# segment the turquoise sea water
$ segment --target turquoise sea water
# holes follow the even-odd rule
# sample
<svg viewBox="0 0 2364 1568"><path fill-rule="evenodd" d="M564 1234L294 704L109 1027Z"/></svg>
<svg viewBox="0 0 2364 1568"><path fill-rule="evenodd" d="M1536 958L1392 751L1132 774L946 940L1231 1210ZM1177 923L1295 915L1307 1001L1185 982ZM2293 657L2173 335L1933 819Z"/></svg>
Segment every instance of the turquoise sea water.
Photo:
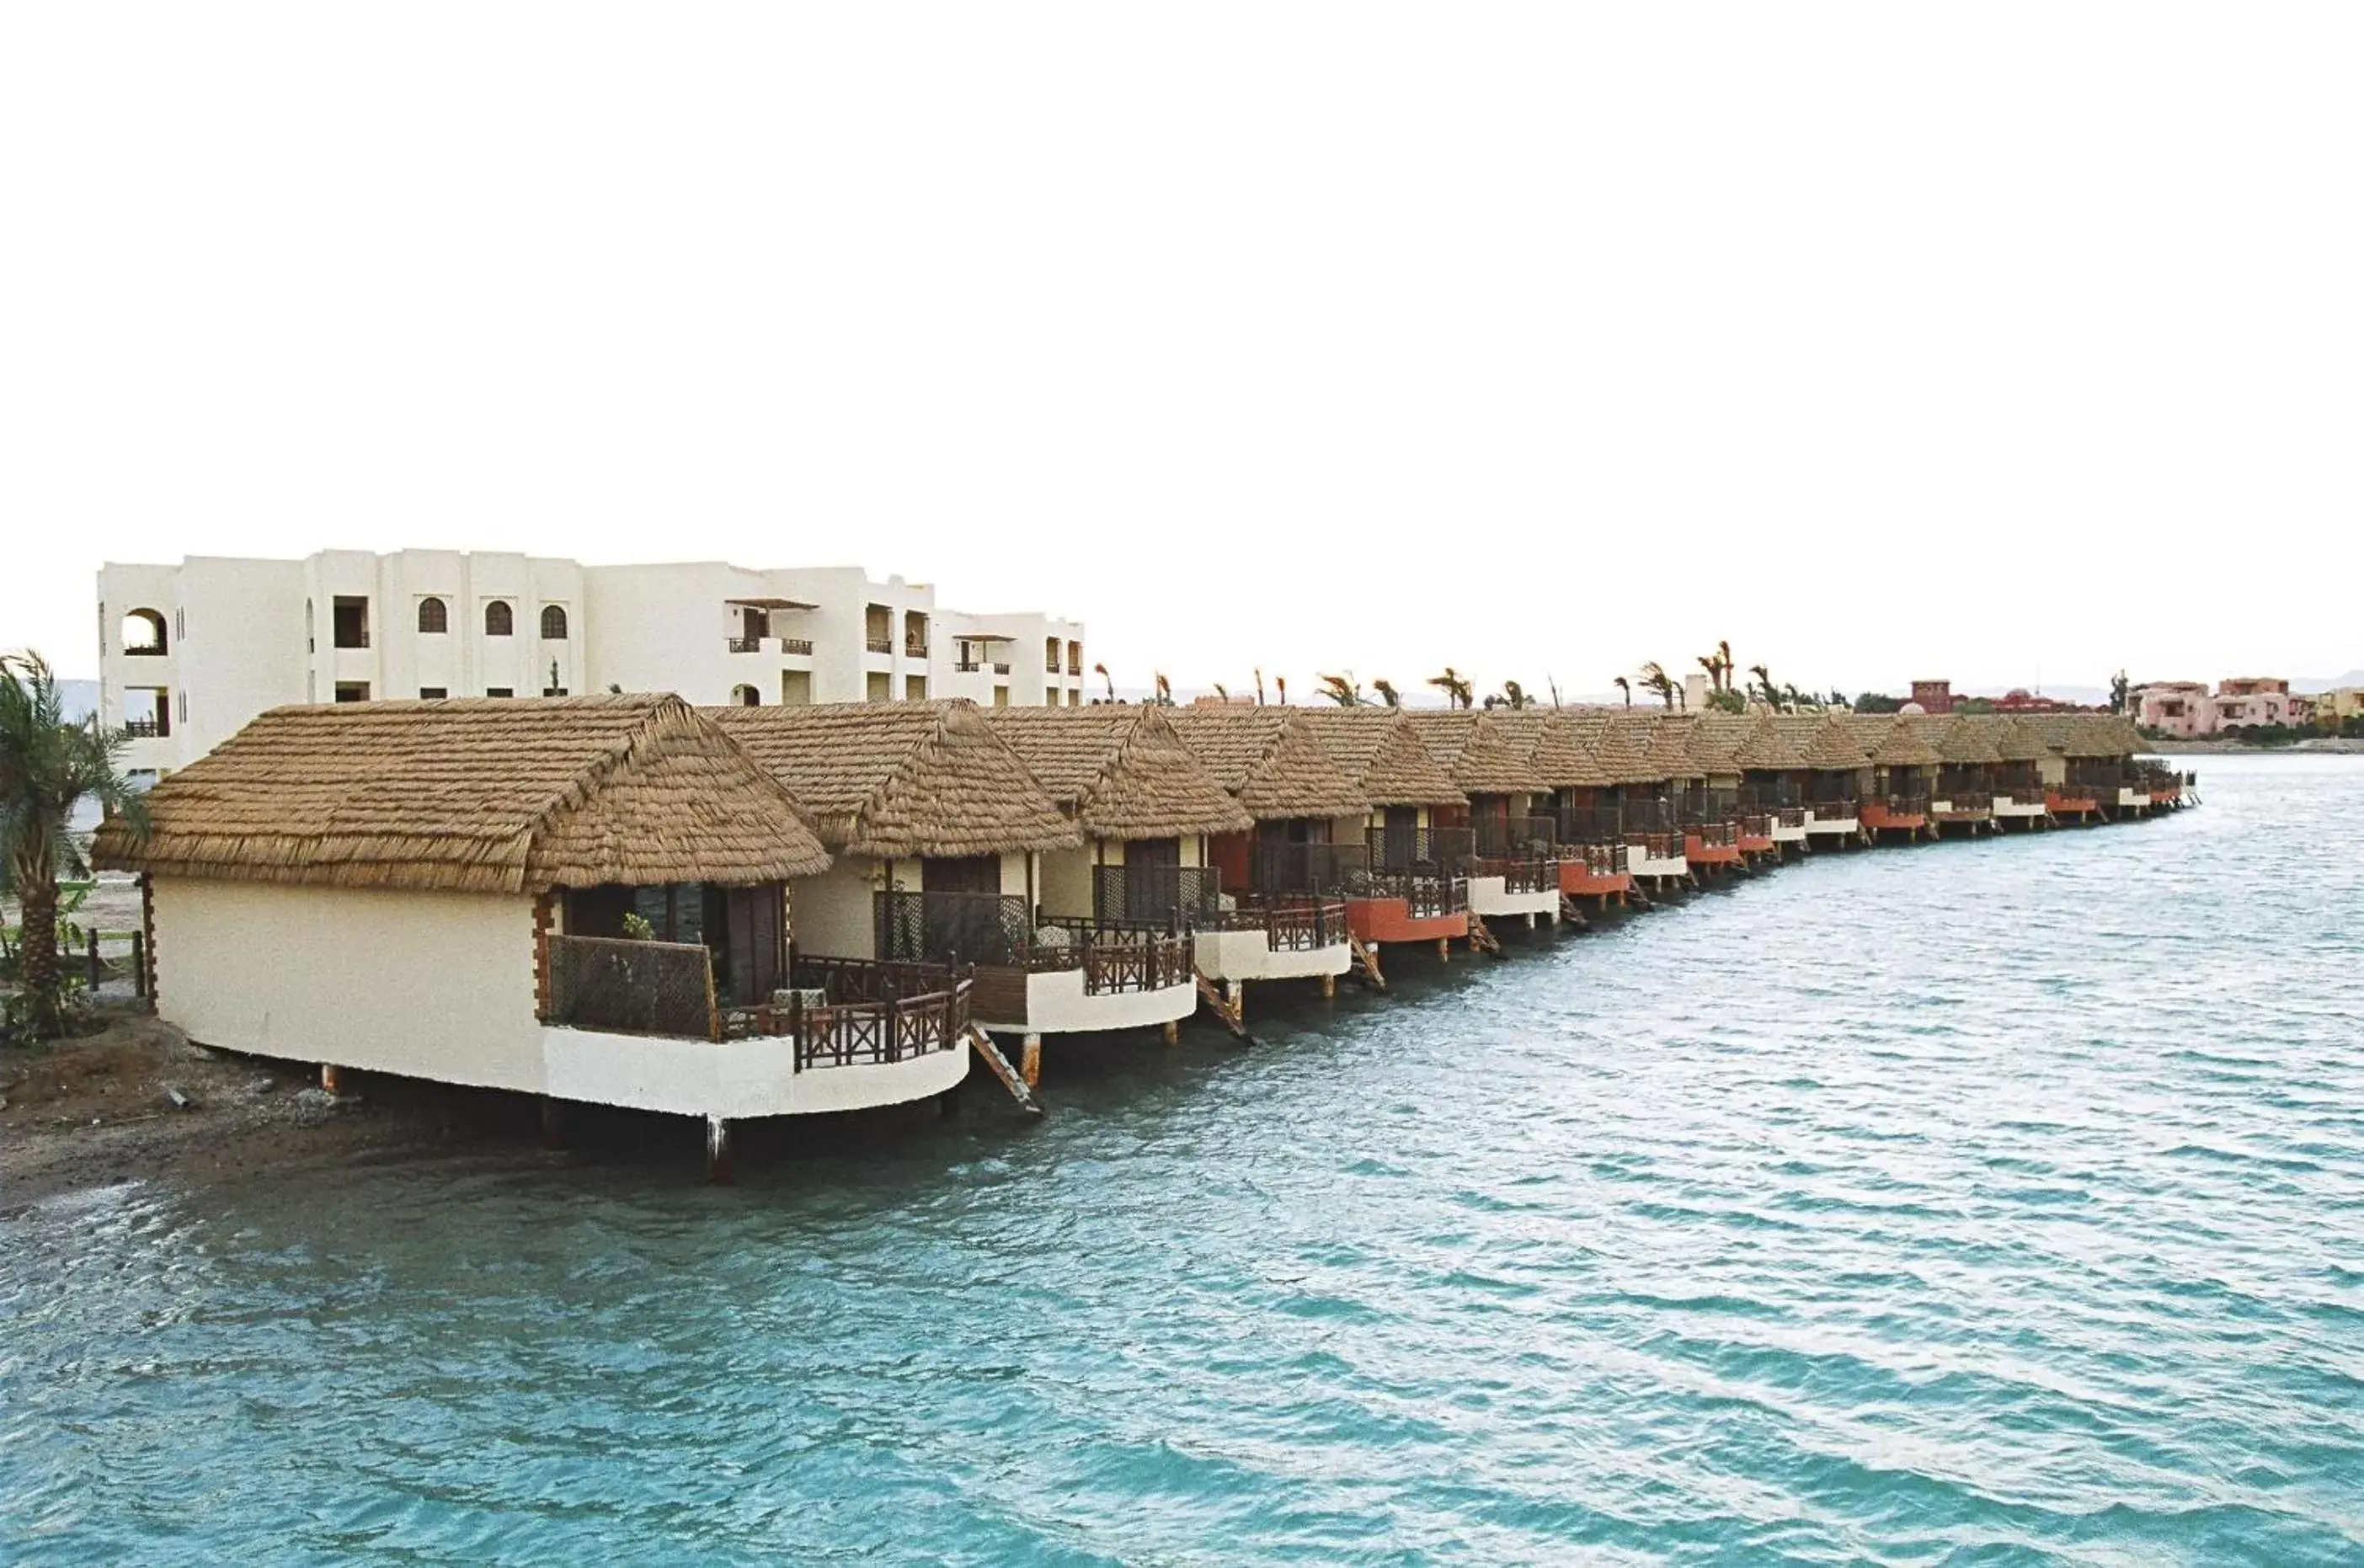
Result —
<svg viewBox="0 0 2364 1568"><path fill-rule="evenodd" d="M2208 761L2204 808L2151 825L1814 860L1588 938L1520 945L1502 965L1401 962L1395 997L1251 998L1264 1048L1128 1040L1048 1055L1049 1119L1028 1127L980 1091L955 1122L915 1118L854 1143L749 1142L732 1190L697 1185L695 1131L662 1153L440 1157L184 1195L139 1186L56 1201L0 1219L0 1557L11 1562L2364 1562L2364 759Z"/></svg>

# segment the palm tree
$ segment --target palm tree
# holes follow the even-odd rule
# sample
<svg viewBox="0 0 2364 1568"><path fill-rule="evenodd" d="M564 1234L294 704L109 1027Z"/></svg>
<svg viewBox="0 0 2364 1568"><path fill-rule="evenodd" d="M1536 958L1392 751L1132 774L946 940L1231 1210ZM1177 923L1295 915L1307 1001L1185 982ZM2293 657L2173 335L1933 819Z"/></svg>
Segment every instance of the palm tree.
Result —
<svg viewBox="0 0 2364 1568"><path fill-rule="evenodd" d="M1768 667L1764 662L1749 667L1748 673L1756 678L1756 689L1761 691L1768 706L1779 711L1781 706L1778 692L1770 680Z"/></svg>
<svg viewBox="0 0 2364 1568"><path fill-rule="evenodd" d="M1174 706L1169 678L1162 673L1154 672L1154 682L1156 703L1161 706Z"/></svg>
<svg viewBox="0 0 2364 1568"><path fill-rule="evenodd" d="M1105 663L1096 663L1093 667L1094 673L1102 678L1108 702L1114 703L1112 678Z"/></svg>
<svg viewBox="0 0 2364 1568"><path fill-rule="evenodd" d="M1361 685L1354 680L1350 671L1343 674L1324 674L1320 676L1321 695L1341 706L1351 707L1364 705Z"/></svg>
<svg viewBox="0 0 2364 1568"><path fill-rule="evenodd" d="M1223 683L1212 683L1211 689L1221 701L1228 705L1230 699L1230 693L1228 688Z"/></svg>
<svg viewBox="0 0 2364 1568"><path fill-rule="evenodd" d="M1426 684L1444 691L1447 697L1449 707L1468 708L1474 705L1474 684L1467 679L1458 674L1453 667L1448 666L1439 674L1429 678Z"/></svg>
<svg viewBox="0 0 2364 1568"><path fill-rule="evenodd" d="M1256 706L1265 706L1265 687L1263 671L1259 667L1254 670L1254 675L1256 691Z"/></svg>
<svg viewBox="0 0 2364 1568"><path fill-rule="evenodd" d="M1384 706L1392 708L1400 706L1401 700L1399 692L1392 683L1383 678L1375 678L1371 687Z"/></svg>
<svg viewBox="0 0 2364 1568"><path fill-rule="evenodd" d="M1630 708L1633 699L1632 686L1627 677L1621 675L1614 678L1613 684L1622 692L1624 705Z"/></svg>
<svg viewBox="0 0 2364 1568"><path fill-rule="evenodd" d="M1278 704L1285 706L1288 703L1288 689L1285 676L1277 674L1275 678Z"/></svg>
<svg viewBox="0 0 2364 1568"><path fill-rule="evenodd" d="M1522 685L1515 680L1506 680L1503 684L1500 699L1501 705L1515 710L1522 710L1528 704L1529 698Z"/></svg>
<svg viewBox="0 0 2364 1568"><path fill-rule="evenodd" d="M1665 707L1671 709L1680 693L1679 684L1671 678L1661 664L1656 662L1650 662L1640 667L1639 683L1644 689L1658 696Z"/></svg>
<svg viewBox="0 0 2364 1568"><path fill-rule="evenodd" d="M1546 683L1553 708L1557 711L1562 706L1561 694L1555 678L1547 673Z"/></svg>
<svg viewBox="0 0 2364 1568"><path fill-rule="evenodd" d="M40 655L28 652L0 658L0 890L14 891L21 906L20 998L8 1009L35 1040L62 1032L66 1010L57 944L58 874L87 875L87 862L69 826L76 809L86 798L122 819L135 841L145 838L148 820L143 799L118 769L128 732L102 729L95 717L69 723L54 673Z"/></svg>

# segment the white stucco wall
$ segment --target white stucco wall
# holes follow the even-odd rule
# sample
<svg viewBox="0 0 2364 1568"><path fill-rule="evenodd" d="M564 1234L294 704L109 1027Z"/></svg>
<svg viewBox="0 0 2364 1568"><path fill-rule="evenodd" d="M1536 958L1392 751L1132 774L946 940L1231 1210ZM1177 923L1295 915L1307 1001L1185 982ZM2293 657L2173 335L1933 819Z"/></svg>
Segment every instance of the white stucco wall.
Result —
<svg viewBox="0 0 2364 1568"><path fill-rule="evenodd" d="M1273 951L1264 931L1232 931L1198 932L1193 940L1194 962L1199 973L1213 980L1262 980L1307 978L1346 973L1351 962L1351 948L1343 939L1335 945L1317 949Z"/></svg>
<svg viewBox="0 0 2364 1568"><path fill-rule="evenodd" d="M1560 898L1556 879L1552 886L1532 893L1511 893L1506 890L1506 877L1497 876L1473 876L1468 879L1468 906L1472 913L1487 917L1544 915L1556 918Z"/></svg>
<svg viewBox="0 0 2364 1568"><path fill-rule="evenodd" d="M157 879L154 893L159 1012L195 1040L221 1049L481 1086L538 1092L543 1088L542 1029L536 1016L532 901L523 897Z"/></svg>
<svg viewBox="0 0 2364 1568"><path fill-rule="evenodd" d="M958 1085L969 1070L967 1044L898 1062L795 1069L793 1042L784 1038L760 1038L722 1042L663 1040L552 1027L540 1032L550 1093L566 1099L674 1113L738 1118L870 1108L927 1097Z"/></svg>
<svg viewBox="0 0 2364 1568"><path fill-rule="evenodd" d="M820 955L848 958L873 958L875 937L874 895L878 862L864 857L845 856L836 861L820 875L794 880L791 885L792 904L791 935L797 951Z"/></svg>
<svg viewBox="0 0 2364 1568"><path fill-rule="evenodd" d="M1023 1022L1027 1031L1040 1033L1088 1032L1152 1026L1186 1018L1198 1009L1196 988L1188 983L1155 991L1086 995L1084 972L1077 970L1033 973L1027 975L1029 1017Z"/></svg>

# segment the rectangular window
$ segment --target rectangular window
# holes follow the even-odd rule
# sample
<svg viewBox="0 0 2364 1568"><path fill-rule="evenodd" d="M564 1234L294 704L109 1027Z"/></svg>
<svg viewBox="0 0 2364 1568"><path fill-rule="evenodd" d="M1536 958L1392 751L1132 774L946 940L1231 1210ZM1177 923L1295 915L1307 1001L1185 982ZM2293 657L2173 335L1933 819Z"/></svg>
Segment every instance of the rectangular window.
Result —
<svg viewBox="0 0 2364 1568"><path fill-rule="evenodd" d="M871 702L886 702L891 699L891 678L885 672L867 672L865 682L865 699Z"/></svg>
<svg viewBox="0 0 2364 1568"><path fill-rule="evenodd" d="M783 670L781 677L781 701L784 706L808 706L812 703L811 675L809 671L798 670Z"/></svg>
<svg viewBox="0 0 2364 1568"><path fill-rule="evenodd" d="M509 698L514 696L514 688L507 687L488 687L485 695L492 698Z"/></svg>
<svg viewBox="0 0 2364 1568"><path fill-rule="evenodd" d="M544 697L556 697L569 695L567 688L557 686L544 687L541 693Z"/></svg>
<svg viewBox="0 0 2364 1568"><path fill-rule="evenodd" d="M334 688L334 701L338 704L365 702L369 700L370 691L369 684L364 682L337 682Z"/></svg>
<svg viewBox="0 0 2364 1568"><path fill-rule="evenodd" d="M332 604L332 643L337 648L363 649L370 647L367 597L340 595L334 598Z"/></svg>
<svg viewBox="0 0 2364 1568"><path fill-rule="evenodd" d="M419 691L419 698L429 700L437 700L448 698L448 688L439 686L437 687L422 687Z"/></svg>
<svg viewBox="0 0 2364 1568"><path fill-rule="evenodd" d="M922 702L928 698L927 680L923 675L908 675L905 682L905 696L907 701Z"/></svg>

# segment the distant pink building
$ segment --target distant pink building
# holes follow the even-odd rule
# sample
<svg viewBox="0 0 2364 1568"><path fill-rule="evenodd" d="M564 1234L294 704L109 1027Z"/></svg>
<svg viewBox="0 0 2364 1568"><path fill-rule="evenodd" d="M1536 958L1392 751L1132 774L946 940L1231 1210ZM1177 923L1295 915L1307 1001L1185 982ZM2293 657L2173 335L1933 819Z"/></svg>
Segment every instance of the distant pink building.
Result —
<svg viewBox="0 0 2364 1568"><path fill-rule="evenodd" d="M2286 679L2241 676L2222 681L2213 694L2201 682L2148 683L2130 693L2135 721L2144 728L2180 739L2201 738L2232 728L2303 722L2297 709L2305 700L2292 698Z"/></svg>

